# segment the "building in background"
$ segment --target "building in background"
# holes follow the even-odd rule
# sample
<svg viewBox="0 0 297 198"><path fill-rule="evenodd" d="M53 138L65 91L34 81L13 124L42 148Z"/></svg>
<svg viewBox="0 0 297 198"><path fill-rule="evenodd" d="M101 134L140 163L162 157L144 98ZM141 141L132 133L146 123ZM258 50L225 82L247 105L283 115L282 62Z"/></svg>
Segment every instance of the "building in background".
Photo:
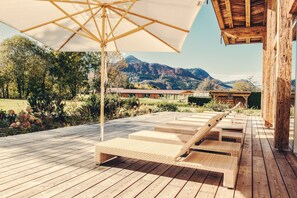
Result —
<svg viewBox="0 0 297 198"><path fill-rule="evenodd" d="M126 98L130 97L145 98L159 99L163 98L163 99L182 100L187 100L189 96L193 96L194 92L190 90L154 90L134 89L114 88L108 88L107 91L107 93L111 93L118 94L122 97L126 97Z"/></svg>

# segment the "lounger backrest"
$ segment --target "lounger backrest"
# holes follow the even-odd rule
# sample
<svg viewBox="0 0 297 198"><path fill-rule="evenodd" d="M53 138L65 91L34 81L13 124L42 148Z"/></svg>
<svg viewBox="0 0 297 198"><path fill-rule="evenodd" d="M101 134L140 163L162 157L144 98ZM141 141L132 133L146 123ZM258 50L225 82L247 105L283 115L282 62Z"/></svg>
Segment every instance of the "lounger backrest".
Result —
<svg viewBox="0 0 297 198"><path fill-rule="evenodd" d="M193 145L197 142L199 142L212 128L216 126L219 121L225 116L225 113L219 113L208 120L208 122L197 130L196 134L189 140L185 143L185 144L181 149L179 153L177 154L175 159L179 158L180 156L184 154L188 151L189 151L192 146Z"/></svg>

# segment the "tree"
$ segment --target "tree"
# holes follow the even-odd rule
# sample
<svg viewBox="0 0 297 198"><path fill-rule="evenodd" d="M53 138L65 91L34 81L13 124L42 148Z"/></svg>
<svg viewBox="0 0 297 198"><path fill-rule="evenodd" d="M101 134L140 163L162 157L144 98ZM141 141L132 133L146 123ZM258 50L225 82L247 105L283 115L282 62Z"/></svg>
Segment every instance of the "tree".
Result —
<svg viewBox="0 0 297 198"><path fill-rule="evenodd" d="M215 80L208 77L209 78L205 78L198 86L197 90L204 91L208 91L213 90L221 88L220 87L216 82Z"/></svg>
<svg viewBox="0 0 297 198"><path fill-rule="evenodd" d="M50 50L29 39L25 37L19 36L15 36L5 40L1 43L0 48L0 58L2 67L2 82L1 86L5 86L6 86L6 95L8 95L8 88L9 84L15 84L17 89L19 99L20 98L25 98L29 95L31 91L35 89L34 87L38 86L42 81L45 86L45 81L46 75L41 75L48 71L49 63L48 61ZM2 87L2 93L5 88Z"/></svg>
<svg viewBox="0 0 297 198"><path fill-rule="evenodd" d="M56 58L54 66L51 73L56 79L58 90L59 93L64 93L68 91L70 94L71 98L75 97L78 93L82 87L88 87L88 76L90 69L93 65L94 57L86 53L82 52L55 52L55 56Z"/></svg>
<svg viewBox="0 0 297 198"><path fill-rule="evenodd" d="M252 76L247 79L248 80L243 80L237 81L234 83L233 88L236 91L247 91L256 92L260 90L255 84L255 81L253 81L253 76Z"/></svg>

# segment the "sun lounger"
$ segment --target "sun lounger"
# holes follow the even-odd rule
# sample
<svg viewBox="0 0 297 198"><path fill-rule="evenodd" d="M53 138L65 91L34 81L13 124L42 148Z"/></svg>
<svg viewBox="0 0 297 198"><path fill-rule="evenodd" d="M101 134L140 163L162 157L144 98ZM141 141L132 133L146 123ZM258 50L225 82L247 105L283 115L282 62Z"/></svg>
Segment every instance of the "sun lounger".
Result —
<svg viewBox="0 0 297 198"><path fill-rule="evenodd" d="M175 133L168 133L164 132L152 131L143 130L143 131L136 132L129 134L129 139L133 139L147 141L164 143L169 144L183 145L188 141L191 139L192 135L181 134ZM203 142L198 145L194 145L190 148L198 150L210 151L228 154L232 156L240 157L241 149L241 144L239 143L227 142L208 140L204 140Z"/></svg>
<svg viewBox="0 0 297 198"><path fill-rule="evenodd" d="M127 157L132 158L149 161L168 164L178 166L198 169L223 173L224 175L223 185L230 188L234 188L238 171L237 157L201 152L191 151L190 149L195 143L200 141L209 130L215 126L220 118L221 115L217 115L203 126L192 138L183 145L178 145L155 142L151 142L139 140L119 138L97 144L95 147L95 160L98 165L117 156Z"/></svg>
<svg viewBox="0 0 297 198"><path fill-rule="evenodd" d="M209 133L205 136L205 139L216 140L233 140L233 141L242 143L243 142L244 134L242 131L242 127L240 132L240 127L234 127L235 130L225 129L220 128L218 124L217 127L211 129ZM174 125L166 124L163 124L155 126L154 130L157 131L162 132L175 133L188 135L192 135L196 133L197 129L201 126L192 126ZM231 128L233 127L228 127Z"/></svg>
<svg viewBox="0 0 297 198"><path fill-rule="evenodd" d="M183 121L197 123L204 123L208 121L210 119L208 118L200 118L186 117L182 117L184 118L180 118L179 121ZM219 123L222 124L230 124L230 126L233 122L233 120L228 119L224 119Z"/></svg>

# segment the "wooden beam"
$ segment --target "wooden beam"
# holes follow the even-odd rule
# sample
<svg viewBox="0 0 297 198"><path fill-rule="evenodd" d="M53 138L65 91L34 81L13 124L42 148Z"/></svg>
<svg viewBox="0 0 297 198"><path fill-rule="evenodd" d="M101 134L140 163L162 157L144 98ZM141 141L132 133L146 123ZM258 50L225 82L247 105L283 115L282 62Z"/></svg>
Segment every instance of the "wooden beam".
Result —
<svg viewBox="0 0 297 198"><path fill-rule="evenodd" d="M260 37L264 37L266 33L266 27L262 26L257 26L259 27L253 27L235 28L222 30L222 33L225 34L230 37L239 38L247 38Z"/></svg>
<svg viewBox="0 0 297 198"><path fill-rule="evenodd" d="M277 34L279 35L277 41L277 51L276 62L277 68L276 91L276 117L275 122L274 145L278 150L288 149L289 141L290 115L290 108L291 86L292 64L292 16L289 12L291 8L290 5L290 0L283 0L282 2L278 1L277 6Z"/></svg>
<svg viewBox="0 0 297 198"><path fill-rule="evenodd" d="M225 29L225 27L223 19L219 5L218 0L213 0L211 1L213 6L216 17L218 21L219 26L221 30Z"/></svg>
<svg viewBox="0 0 297 198"><path fill-rule="evenodd" d="M251 25L251 21L250 17L251 19L250 12L250 0L245 0L245 8L246 22L246 27L250 27ZM246 43L250 43L250 38L246 38Z"/></svg>
<svg viewBox="0 0 297 198"><path fill-rule="evenodd" d="M233 20L231 7L230 0L225 0L226 10L228 18L228 20L229 28L233 28Z"/></svg>
<svg viewBox="0 0 297 198"><path fill-rule="evenodd" d="M290 5L290 14L292 14L296 15L297 13L297 0L290 0L289 5L290 3L289 7Z"/></svg>

